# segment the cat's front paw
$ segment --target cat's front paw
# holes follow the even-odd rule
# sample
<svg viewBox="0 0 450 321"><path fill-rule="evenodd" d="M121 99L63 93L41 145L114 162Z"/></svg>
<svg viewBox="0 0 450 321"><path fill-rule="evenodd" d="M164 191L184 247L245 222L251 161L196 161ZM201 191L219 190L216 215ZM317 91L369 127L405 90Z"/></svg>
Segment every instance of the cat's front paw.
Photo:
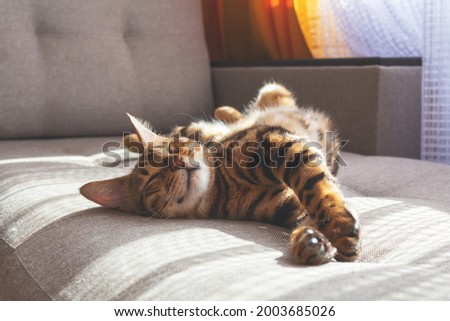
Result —
<svg viewBox="0 0 450 321"><path fill-rule="evenodd" d="M291 235L291 247L294 260L297 263L307 265L319 265L330 262L335 255L336 251L331 244L323 234L312 228L303 226L294 230Z"/></svg>

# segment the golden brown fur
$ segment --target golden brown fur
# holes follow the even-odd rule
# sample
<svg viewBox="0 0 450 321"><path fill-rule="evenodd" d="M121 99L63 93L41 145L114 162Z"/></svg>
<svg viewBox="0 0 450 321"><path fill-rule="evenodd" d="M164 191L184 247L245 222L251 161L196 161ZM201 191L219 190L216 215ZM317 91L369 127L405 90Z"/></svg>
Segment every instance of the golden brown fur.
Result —
<svg viewBox="0 0 450 321"><path fill-rule="evenodd" d="M216 121L208 122L203 121L195 122L186 127L177 127L169 138L155 134L132 117L138 133L128 137L126 143L128 147L141 143L141 159L130 175L112 180L89 183L81 188L81 193L86 197L102 205L167 218L212 218L262 221L292 228L291 245L294 260L300 263L316 265L328 262L334 258L341 261L354 261L359 255L359 231L357 218L346 206L333 174L337 171L337 153L339 142L332 124L327 116L311 109L298 108L293 95L283 86L269 83L262 88L254 102L242 113L231 107L220 107L215 112Z"/></svg>

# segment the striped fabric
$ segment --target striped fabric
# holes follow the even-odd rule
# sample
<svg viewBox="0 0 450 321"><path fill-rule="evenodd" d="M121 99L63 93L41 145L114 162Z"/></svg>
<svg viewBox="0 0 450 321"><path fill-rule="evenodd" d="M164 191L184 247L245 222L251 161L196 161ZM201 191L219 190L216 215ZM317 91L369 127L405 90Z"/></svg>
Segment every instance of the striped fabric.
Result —
<svg viewBox="0 0 450 321"><path fill-rule="evenodd" d="M88 181L124 175L129 169L100 167L98 156L67 156L5 160L0 161L0 285L0 299L64 300L323 300L450 299L450 189L450 167L418 161L383 157L366 157L345 153L344 158L350 166L342 169L341 182L349 203L360 213L362 229L362 256L357 263L332 263L317 267L301 267L291 263L288 242L289 230L261 223L211 220L160 220L98 207L80 196L77 189Z"/></svg>

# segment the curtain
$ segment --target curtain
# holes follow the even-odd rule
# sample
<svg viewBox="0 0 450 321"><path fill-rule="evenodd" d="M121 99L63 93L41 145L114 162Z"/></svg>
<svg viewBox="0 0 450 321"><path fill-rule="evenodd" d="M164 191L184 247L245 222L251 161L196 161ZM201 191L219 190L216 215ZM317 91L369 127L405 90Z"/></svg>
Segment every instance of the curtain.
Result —
<svg viewBox="0 0 450 321"><path fill-rule="evenodd" d="M298 5L297 14L309 46L315 58L358 57L399 57L420 56L422 52L423 16L423 0L302 0L297 0Z"/></svg>
<svg viewBox="0 0 450 321"><path fill-rule="evenodd" d="M316 0L294 0L296 14L304 36L308 46L314 58L343 57L350 57L351 55L349 48L344 38L342 30L338 29L336 23L336 17L333 12L332 1Z"/></svg>
<svg viewBox="0 0 450 321"><path fill-rule="evenodd" d="M424 4L436 1L434 0L283 0L202 0L205 26L205 33L212 60L247 60L323 58L376 56L381 57L405 57L422 55L423 45Z"/></svg>
<svg viewBox="0 0 450 321"><path fill-rule="evenodd" d="M312 57L303 35L294 6L294 0L202 0L205 29L205 35L212 61L229 60L241 61L246 60L256 60L299 59Z"/></svg>
<svg viewBox="0 0 450 321"><path fill-rule="evenodd" d="M324 39L324 57L402 57L421 56L423 40L423 8L424 0L318 0L320 9L322 35L318 35Z"/></svg>
<svg viewBox="0 0 450 321"><path fill-rule="evenodd" d="M422 90L422 158L426 160L435 161L450 164L450 1L446 0L431 0L425 2L424 52L423 57L422 77L423 81Z"/></svg>

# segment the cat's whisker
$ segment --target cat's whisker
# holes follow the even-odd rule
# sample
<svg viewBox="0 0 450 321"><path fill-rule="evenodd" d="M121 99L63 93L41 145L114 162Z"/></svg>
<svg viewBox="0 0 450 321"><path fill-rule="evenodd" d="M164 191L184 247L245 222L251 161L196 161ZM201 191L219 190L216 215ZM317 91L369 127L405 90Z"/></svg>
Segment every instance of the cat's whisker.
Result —
<svg viewBox="0 0 450 321"><path fill-rule="evenodd" d="M186 116L192 120L192 122L196 122L196 119L191 115L187 113L183 113L179 112L181 113L177 113L171 116L169 116L169 118L173 118L173 117L182 115Z"/></svg>
<svg viewBox="0 0 450 321"><path fill-rule="evenodd" d="M203 110L201 111L204 117L205 121L208 121L208 117L204 111ZM213 117L209 116L210 119L209 120L213 119L211 118Z"/></svg>

